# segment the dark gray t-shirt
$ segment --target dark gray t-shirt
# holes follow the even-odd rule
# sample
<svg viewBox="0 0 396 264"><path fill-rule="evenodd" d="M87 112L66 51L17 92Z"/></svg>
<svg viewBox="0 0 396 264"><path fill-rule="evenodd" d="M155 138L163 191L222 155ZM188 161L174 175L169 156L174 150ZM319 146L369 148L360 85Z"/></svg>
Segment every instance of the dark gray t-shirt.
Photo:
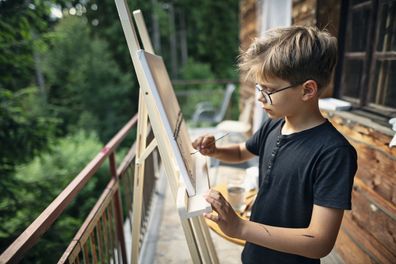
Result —
<svg viewBox="0 0 396 264"><path fill-rule="evenodd" d="M347 140L327 120L322 124L313 128L289 135L281 135L281 129L285 120L273 120L269 119L263 125L246 143L247 149L252 153L259 156L259 191L252 209L250 221L274 226L292 228L304 228L309 226L314 203L320 206L343 209L351 209L351 194L353 183L353 179L357 169L357 155L355 150ZM276 251L247 242L241 256L244 264L259 263L320 263L320 260Z"/></svg>

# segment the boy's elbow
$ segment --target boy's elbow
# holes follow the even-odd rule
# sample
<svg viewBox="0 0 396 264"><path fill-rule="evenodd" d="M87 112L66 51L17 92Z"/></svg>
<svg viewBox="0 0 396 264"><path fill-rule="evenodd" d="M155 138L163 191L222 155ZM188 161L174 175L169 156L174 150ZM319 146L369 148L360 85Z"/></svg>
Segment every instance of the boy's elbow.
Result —
<svg viewBox="0 0 396 264"><path fill-rule="evenodd" d="M311 258L318 259L325 257L331 252L332 248L324 250L319 250L316 252L315 252L313 256L310 256Z"/></svg>
<svg viewBox="0 0 396 264"><path fill-rule="evenodd" d="M315 249L310 251L306 256L307 257L315 259L319 259L327 256L332 250L334 246L334 243L324 242L322 243L317 243L317 247L315 247Z"/></svg>

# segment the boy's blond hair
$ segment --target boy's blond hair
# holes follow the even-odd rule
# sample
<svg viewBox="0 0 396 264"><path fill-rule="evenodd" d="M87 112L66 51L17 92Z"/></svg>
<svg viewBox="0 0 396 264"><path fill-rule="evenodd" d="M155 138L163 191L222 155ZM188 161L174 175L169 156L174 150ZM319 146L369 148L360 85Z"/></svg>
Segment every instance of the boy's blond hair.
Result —
<svg viewBox="0 0 396 264"><path fill-rule="evenodd" d="M290 27L276 28L266 31L263 37L256 39L245 52L242 52L239 58L239 66L241 70L246 72L248 77L252 77L259 81L261 81L276 77L289 82L293 85L301 83L307 80L315 80L318 85L318 89L321 89L329 84L336 62L337 54L337 39L325 31L321 31L315 27L295 26Z"/></svg>

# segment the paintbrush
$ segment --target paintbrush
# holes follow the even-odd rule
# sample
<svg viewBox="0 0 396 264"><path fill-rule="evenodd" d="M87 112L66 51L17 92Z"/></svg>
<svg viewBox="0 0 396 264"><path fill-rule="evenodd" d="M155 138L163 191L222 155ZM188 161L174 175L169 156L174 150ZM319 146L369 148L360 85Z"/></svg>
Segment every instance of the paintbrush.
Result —
<svg viewBox="0 0 396 264"><path fill-rule="evenodd" d="M230 134L230 132L227 133L220 137L216 139L214 139L216 140L207 145L208 146L212 145L213 144L219 140ZM195 154L201 150L199 149L194 152L190 153L191 155Z"/></svg>

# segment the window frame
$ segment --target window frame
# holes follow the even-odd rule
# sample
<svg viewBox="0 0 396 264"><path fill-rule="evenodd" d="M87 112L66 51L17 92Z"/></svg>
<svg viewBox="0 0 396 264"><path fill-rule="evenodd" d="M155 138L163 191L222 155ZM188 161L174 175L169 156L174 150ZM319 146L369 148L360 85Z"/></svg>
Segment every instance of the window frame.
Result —
<svg viewBox="0 0 396 264"><path fill-rule="evenodd" d="M369 112L371 117L373 113L378 115L378 119L384 120L384 117L391 118L396 114L396 108L389 107L379 104L369 102L371 92L377 89L375 82L376 65L378 57L382 57L386 60L396 60L396 52L391 50L390 51L382 52L376 50L380 35L379 22L379 14L381 11L381 5L393 0L367 0L352 6L351 1L341 1L341 6L339 30L339 62L336 71L334 96L342 99L351 102L355 108ZM348 38L346 36L352 28L352 13L363 9L368 8L371 10L368 24L368 30L366 38L366 49L362 51L346 51ZM346 72L344 68L346 61L354 61L350 58L355 58L363 60L363 66L358 87L359 97L349 97L343 94L346 90L346 85L344 80Z"/></svg>

